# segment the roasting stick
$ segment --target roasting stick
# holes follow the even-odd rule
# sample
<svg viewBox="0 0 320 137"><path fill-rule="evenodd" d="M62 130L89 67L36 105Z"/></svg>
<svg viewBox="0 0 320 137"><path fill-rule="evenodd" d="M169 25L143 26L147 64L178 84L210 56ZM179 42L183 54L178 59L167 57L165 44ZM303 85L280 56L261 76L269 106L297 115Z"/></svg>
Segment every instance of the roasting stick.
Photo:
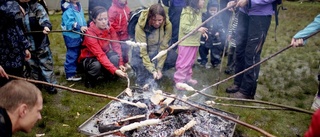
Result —
<svg viewBox="0 0 320 137"><path fill-rule="evenodd" d="M20 77L11 75L7 75L10 77L16 79L23 80L34 83L47 85L50 86L62 89L71 91L72 92L79 93L87 95L89 95L97 97L101 97L117 101L119 101L119 102L131 105L141 108L147 108L146 104L139 102L136 103L130 102L126 100L119 99L115 97L110 96L102 94L94 93L82 90L75 89L64 86L59 85L57 84L53 84L42 81L34 80Z"/></svg>
<svg viewBox="0 0 320 137"><path fill-rule="evenodd" d="M161 51L153 58L152 57L152 61L153 61L157 59L166 54L167 54L167 52L175 47L180 43L186 39L188 37L194 33L201 27L206 23L210 21L213 18L223 12L235 6L237 4L235 3L232 5L228 6L223 9L219 11L215 14L213 15L203 22L202 23L201 25L196 28L180 39L172 45L166 49Z"/></svg>
<svg viewBox="0 0 320 137"><path fill-rule="evenodd" d="M213 114L221 117L227 119L244 126L250 128L259 132L268 137L275 137L275 136L255 126L239 120L232 117L226 116L220 113L212 111L200 106L190 102L191 101L187 101L185 97L185 99L181 99L177 97L171 96L169 96L164 94L162 95L168 98L173 98L180 101L185 103L191 106L207 112L211 114Z"/></svg>
<svg viewBox="0 0 320 137"><path fill-rule="evenodd" d="M186 132L184 131L186 131L192 127L197 123L193 118L191 121L186 124L186 125L181 128L176 130L175 132L174 130L174 135L176 136L180 136Z"/></svg>
<svg viewBox="0 0 320 137"><path fill-rule="evenodd" d="M136 42L128 40L127 41L123 41L108 39L95 36L87 34L72 30L52 30L48 32L51 33L57 33L66 32L70 32L86 36L97 39L102 40L113 42L122 43L132 46L145 46L148 44L144 43ZM32 31L28 32L25 32L25 34L39 33L43 33L43 31Z"/></svg>
<svg viewBox="0 0 320 137"><path fill-rule="evenodd" d="M189 97L189 98L198 95L198 93L201 93L206 90L212 87L216 86L225 82L233 78L234 78L239 75L242 74L247 71L261 64L274 57L283 52L292 47L292 45L288 45L288 46L282 49L266 58L255 64L254 64L251 66L247 68L242 71L235 74L225 79L211 85L201 90L197 93L194 94ZM315 32L309 36L308 36L302 39L306 40L311 37L315 35L320 32L320 29L319 31Z"/></svg>
<svg viewBox="0 0 320 137"><path fill-rule="evenodd" d="M213 101L206 101L206 103L205 101L206 105L214 106L218 105L222 106L235 107L247 108L252 109L257 109L272 110L290 110L286 108L272 107L255 106L241 105L230 104L218 103L217 103Z"/></svg>
<svg viewBox="0 0 320 137"><path fill-rule="evenodd" d="M96 135L90 137L99 137L109 135L117 132L121 132L122 134L126 132L126 131L130 131L134 129L151 125L155 125L161 122L161 120L159 119L148 119L150 120L140 121L142 122L137 122L127 125L124 126L117 130L112 131L103 133Z"/></svg>
<svg viewBox="0 0 320 137"><path fill-rule="evenodd" d="M271 102L269 102L258 100L245 99L233 98L224 97L208 95L208 94L197 91L196 92L207 97L214 98L217 100L221 100L238 101L254 103L258 103L268 105L274 106L290 110L298 112L300 112L312 115L313 113L313 112L303 109L295 107L279 104Z"/></svg>

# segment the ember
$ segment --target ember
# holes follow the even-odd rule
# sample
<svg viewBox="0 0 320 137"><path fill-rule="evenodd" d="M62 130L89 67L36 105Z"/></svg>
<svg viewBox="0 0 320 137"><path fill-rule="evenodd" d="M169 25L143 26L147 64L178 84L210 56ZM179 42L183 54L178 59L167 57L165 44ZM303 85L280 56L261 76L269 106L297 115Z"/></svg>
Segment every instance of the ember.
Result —
<svg viewBox="0 0 320 137"><path fill-rule="evenodd" d="M133 102L141 102L147 105L147 108L141 108L115 101L112 101L90 118L79 127L79 131L87 135L97 135L102 133L116 131L104 136L111 137L123 136L144 137L163 137L179 135L183 137L188 137L192 136L199 137L232 137L236 124L233 122L209 113L205 111L197 110L196 108L192 108L186 104L180 101L173 100L170 98L162 99L160 103L153 103L150 99L154 94L154 92L148 91L142 92L137 90L133 90L133 96L129 97L124 91L117 98ZM238 116L213 108L202 105L200 105L206 108L219 113L236 118L238 118ZM155 123L148 125L148 120L158 119L160 123ZM134 124L139 127L134 128Z"/></svg>

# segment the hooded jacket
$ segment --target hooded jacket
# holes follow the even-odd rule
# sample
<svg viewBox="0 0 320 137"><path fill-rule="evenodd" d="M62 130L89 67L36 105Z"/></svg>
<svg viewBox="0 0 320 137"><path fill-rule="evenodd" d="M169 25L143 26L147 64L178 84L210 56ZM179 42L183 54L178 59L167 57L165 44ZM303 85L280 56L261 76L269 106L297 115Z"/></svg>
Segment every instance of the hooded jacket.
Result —
<svg viewBox="0 0 320 137"><path fill-rule="evenodd" d="M166 59L167 55L162 56L158 59L157 63L152 63L151 60L157 53L168 48L168 43L171 38L172 34L172 25L170 21L169 22L169 18L167 15L166 19L162 25L157 29L147 29L152 27L145 26L147 25L147 23L149 10L144 10L146 11L142 11L138 20L138 22L135 28L135 38L136 42L148 43L146 44L148 45L144 47L140 47L140 57L142 58L143 64L150 73L151 73L157 70L162 70L164 63ZM147 35L148 32L148 37Z"/></svg>
<svg viewBox="0 0 320 137"><path fill-rule="evenodd" d="M108 12L109 21L110 25L114 28L118 36L119 40L125 40L129 39L128 28L127 30L128 22L128 21L130 17L130 10L128 6L127 7L127 2L123 5L119 3L119 0L112 0L112 5L109 9Z"/></svg>
<svg viewBox="0 0 320 137"><path fill-rule="evenodd" d="M69 3L69 5L67 9L64 12L62 16L62 20L61 24L62 30L72 30L80 32L82 26L87 26L87 24L84 15L84 13L81 5L78 1L77 3L77 7L80 9L78 11L75 6L73 4ZM67 47L79 47L82 41L82 36L79 34L78 34L71 32L63 32L65 42ZM74 25L75 24L77 25Z"/></svg>
<svg viewBox="0 0 320 137"><path fill-rule="evenodd" d="M20 3L21 7L25 10L26 14L27 15L20 14L16 16L16 18L18 20L18 24L21 28L25 28L22 30L25 32L36 31L40 31L44 30L45 27L48 27L51 31L52 27L52 26L48 15L43 6L36 1L37 2L31 1L27 3ZM44 49L47 47L49 47L50 43L49 38L47 34L39 33L33 33L35 34L30 34L26 35L31 45L31 51L35 51L40 49Z"/></svg>
<svg viewBox="0 0 320 137"><path fill-rule="evenodd" d="M117 67L112 64L108 58L106 54L108 52L112 50L118 54L120 59L119 62L119 66L123 65L124 63L123 62L121 48L120 44L115 42L110 42L105 40L101 40L87 36L85 36L82 45L80 56L78 60L79 62L84 59L86 58L90 58L95 57L99 61L102 66L113 74L114 74L117 69ZM112 27L107 28L109 29L102 30L96 27L96 25L92 21L86 33L86 34L102 38L114 40L118 40L115 31Z"/></svg>
<svg viewBox="0 0 320 137"><path fill-rule="evenodd" d="M189 6L186 6L182 11L180 19L179 34L179 40L186 35L202 24L202 19L201 12L197 13ZM188 37L183 41L178 45L185 46L200 46L200 41L201 33L197 31L193 33Z"/></svg>
<svg viewBox="0 0 320 137"><path fill-rule="evenodd" d="M12 0L13 1L1 1L0 6L0 60L0 65L6 69L14 68L18 68L23 66L25 61L25 55L26 57L25 50L30 49L30 45L23 32L16 22L15 17L18 14L20 14L20 10L19 5L16 1Z"/></svg>

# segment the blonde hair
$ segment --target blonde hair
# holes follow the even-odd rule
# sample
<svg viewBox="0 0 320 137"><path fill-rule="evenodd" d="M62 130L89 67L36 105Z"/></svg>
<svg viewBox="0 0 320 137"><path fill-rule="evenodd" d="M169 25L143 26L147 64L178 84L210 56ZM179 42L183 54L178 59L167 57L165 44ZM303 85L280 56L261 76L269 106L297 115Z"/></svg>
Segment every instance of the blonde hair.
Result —
<svg viewBox="0 0 320 137"><path fill-rule="evenodd" d="M12 80L0 88L0 98L1 96L0 102L0 106L10 112L14 111L20 104L27 104L27 105L29 108L30 109L34 107L38 99L38 95L42 95L40 90L33 84L29 82L22 80Z"/></svg>

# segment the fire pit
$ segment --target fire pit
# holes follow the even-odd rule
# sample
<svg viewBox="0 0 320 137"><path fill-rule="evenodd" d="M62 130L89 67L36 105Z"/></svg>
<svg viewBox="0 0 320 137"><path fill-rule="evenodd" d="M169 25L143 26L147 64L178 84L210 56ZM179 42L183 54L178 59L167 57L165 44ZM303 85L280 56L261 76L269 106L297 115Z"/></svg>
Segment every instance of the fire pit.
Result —
<svg viewBox="0 0 320 137"><path fill-rule="evenodd" d="M85 135L97 135L102 133L114 131L118 130L122 127L137 122L155 119L160 120L160 122L156 124L140 127L123 133L117 132L105 136L109 137L127 136L138 137L163 137L174 136L177 131L183 129L192 122L195 124L187 129L179 136L188 137L232 137L236 126L234 122L195 108L193 108L182 102L177 100L171 100L168 98L161 101L162 103L169 100L170 104L164 105L156 105L149 99L155 94L151 91L133 90L133 96L129 97L123 92L117 97L120 99L127 100L133 102L137 102L139 101L146 104L149 108L140 108L115 101L110 102L81 125L79 126L78 130ZM218 109L195 103L201 106L224 115L238 119L238 116Z"/></svg>

